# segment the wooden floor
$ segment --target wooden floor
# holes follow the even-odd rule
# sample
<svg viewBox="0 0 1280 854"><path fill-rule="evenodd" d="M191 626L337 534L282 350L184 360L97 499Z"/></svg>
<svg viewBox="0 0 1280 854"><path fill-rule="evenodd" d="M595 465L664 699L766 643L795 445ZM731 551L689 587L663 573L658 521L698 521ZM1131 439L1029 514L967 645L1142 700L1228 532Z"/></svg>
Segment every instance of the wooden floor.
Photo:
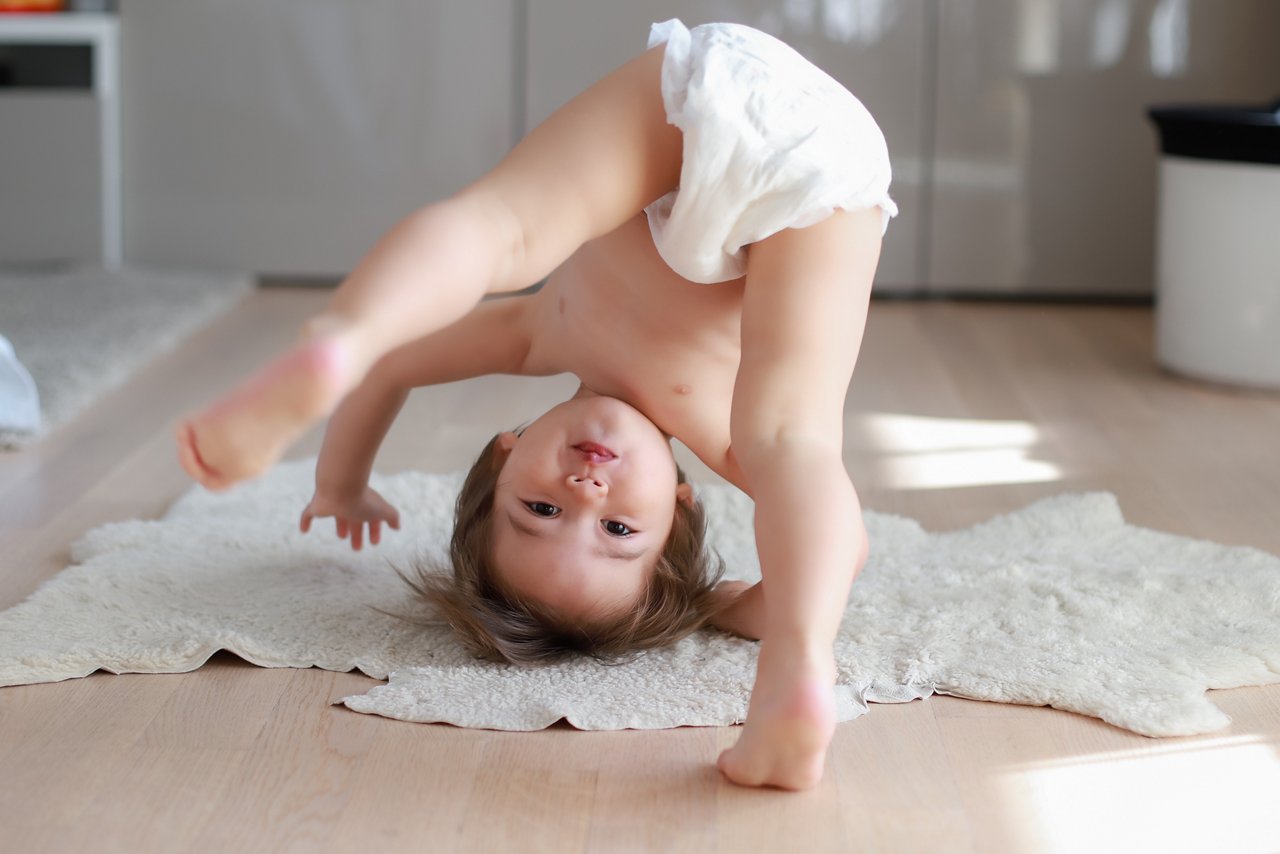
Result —
<svg viewBox="0 0 1280 854"><path fill-rule="evenodd" d="M1219 691L1211 697L1235 719L1231 729L1210 736L1153 741L1068 712L945 698L883 707L838 728L823 785L802 795L738 789L722 782L710 763L737 735L731 728L584 734L563 726L528 735L396 722L328 705L374 683L360 674L258 669L224 653L186 675L98 675L57 684L0 689L0 848L7 851L825 851L1280 851L1280 686ZM1162 374L1152 365L1152 312L1143 308L876 303L848 408L847 462L867 508L911 515L935 530L963 526L1059 491L1112 490L1131 522L1280 553L1280 398L1194 384ZM87 530L112 520L156 516L189 487L174 458L169 425L286 343L325 293L265 289L62 430L23 453L0 454L0 608L15 604L68 563L68 545ZM487 379L417 392L385 446L379 469L453 470L466 465L485 437L532 417L573 390L570 380ZM293 455L315 454L314 434Z"/></svg>

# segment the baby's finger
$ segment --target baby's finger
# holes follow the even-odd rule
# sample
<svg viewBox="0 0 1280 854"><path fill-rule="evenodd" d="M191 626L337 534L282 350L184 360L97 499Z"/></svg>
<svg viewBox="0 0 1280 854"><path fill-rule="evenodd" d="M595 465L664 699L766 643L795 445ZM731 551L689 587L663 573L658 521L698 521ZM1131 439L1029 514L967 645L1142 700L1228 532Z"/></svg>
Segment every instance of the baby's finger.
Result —
<svg viewBox="0 0 1280 854"><path fill-rule="evenodd" d="M335 517L335 525L337 536L344 539L348 537L350 527L346 519L339 517Z"/></svg>
<svg viewBox="0 0 1280 854"><path fill-rule="evenodd" d="M373 545L377 545L380 543L381 535L381 520L372 520L369 524L369 542Z"/></svg>
<svg viewBox="0 0 1280 854"><path fill-rule="evenodd" d="M398 531L400 530L400 517L398 511L393 508L388 523L391 528Z"/></svg>
<svg viewBox="0 0 1280 854"><path fill-rule="evenodd" d="M364 522L357 520L351 531L351 544L353 551L358 551L362 549L363 527Z"/></svg>
<svg viewBox="0 0 1280 854"><path fill-rule="evenodd" d="M300 528L301 532L305 533L309 532L313 516L308 511L304 510L300 520Z"/></svg>

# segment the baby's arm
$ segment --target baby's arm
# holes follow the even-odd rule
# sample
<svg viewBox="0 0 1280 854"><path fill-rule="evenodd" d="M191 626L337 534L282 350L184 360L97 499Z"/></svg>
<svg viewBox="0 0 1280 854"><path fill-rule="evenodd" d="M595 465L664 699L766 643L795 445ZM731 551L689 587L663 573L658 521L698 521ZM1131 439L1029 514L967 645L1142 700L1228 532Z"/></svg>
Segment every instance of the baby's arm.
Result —
<svg viewBox="0 0 1280 854"><path fill-rule="evenodd" d="M457 323L391 351L373 366L359 385L341 403L329 421L317 465L315 494L302 515L301 528L305 533L314 518L334 516L339 537L350 538L353 549L362 547L364 525L369 527L369 542L377 544L383 521L398 529L398 512L367 484L378 449L413 387L445 383L492 373L522 373L531 338L527 320L531 297L516 297L483 302Z"/></svg>
<svg viewBox="0 0 1280 854"><path fill-rule="evenodd" d="M300 528L306 534L315 518L334 517L337 537L350 540L353 549L359 550L363 545L367 525L369 543L377 545L380 541L382 523L399 530L399 512L368 484L377 450L408 395L410 389L390 382L378 370L371 370L360 384L343 400L329 421L316 469L314 494L301 514Z"/></svg>
<svg viewBox="0 0 1280 854"><path fill-rule="evenodd" d="M764 611L763 588L760 583L752 584L744 581L728 580L717 583L714 594L718 602L708 620L709 624L724 631L752 640L761 640L764 635Z"/></svg>
<svg viewBox="0 0 1280 854"><path fill-rule="evenodd" d="M839 212L813 227L783 231L750 247L742 324L742 360L735 386L731 418L732 449L756 506L756 540L761 563L764 629L755 685L743 737L721 759L720 768L734 781L804 789L820 780L827 747L834 730L834 642L852 580L865 558L866 541L858 498L842 462L844 400L860 344L880 242L880 211Z"/></svg>

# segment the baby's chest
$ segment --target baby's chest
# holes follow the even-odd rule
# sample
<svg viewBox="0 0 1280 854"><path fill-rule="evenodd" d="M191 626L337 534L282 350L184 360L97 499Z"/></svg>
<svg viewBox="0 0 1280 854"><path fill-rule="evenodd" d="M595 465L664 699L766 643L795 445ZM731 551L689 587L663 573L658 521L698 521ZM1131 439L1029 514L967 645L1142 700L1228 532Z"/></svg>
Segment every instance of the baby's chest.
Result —
<svg viewBox="0 0 1280 854"><path fill-rule="evenodd" d="M736 336L722 335L705 328L680 328L688 318L653 317L644 322L636 317L566 338L565 368L578 376L592 390L621 398L637 407L666 432L687 442L686 434L727 433L733 388L740 359Z"/></svg>
<svg viewBox="0 0 1280 854"><path fill-rule="evenodd" d="M607 370L614 376L655 386L686 387L733 379L740 357L740 333L743 285L741 281L709 285L693 284L674 273L658 255L642 215L609 234L585 244L553 274L548 283L554 305L552 320L562 341L571 347L577 370Z"/></svg>
<svg viewBox="0 0 1280 854"><path fill-rule="evenodd" d="M670 270L655 251L642 220L587 245L556 272L548 283L562 368L576 374L590 389L622 398L643 411L659 428L681 440L718 471L723 467L710 458L727 452L733 387L740 361L741 281L707 286L686 281Z"/></svg>

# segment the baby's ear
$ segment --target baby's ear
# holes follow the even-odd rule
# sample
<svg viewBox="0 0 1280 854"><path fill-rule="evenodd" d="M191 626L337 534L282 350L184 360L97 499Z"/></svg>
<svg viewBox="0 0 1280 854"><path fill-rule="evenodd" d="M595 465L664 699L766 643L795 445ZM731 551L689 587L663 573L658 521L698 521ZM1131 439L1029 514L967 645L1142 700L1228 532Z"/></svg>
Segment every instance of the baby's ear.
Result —
<svg viewBox="0 0 1280 854"><path fill-rule="evenodd" d="M518 438L517 434L510 432L503 432L496 435L493 445L490 465L493 471L497 472L503 468L508 457Z"/></svg>
<svg viewBox="0 0 1280 854"><path fill-rule="evenodd" d="M693 489L688 482L677 484L676 493L676 499L690 509L694 506L695 500Z"/></svg>

